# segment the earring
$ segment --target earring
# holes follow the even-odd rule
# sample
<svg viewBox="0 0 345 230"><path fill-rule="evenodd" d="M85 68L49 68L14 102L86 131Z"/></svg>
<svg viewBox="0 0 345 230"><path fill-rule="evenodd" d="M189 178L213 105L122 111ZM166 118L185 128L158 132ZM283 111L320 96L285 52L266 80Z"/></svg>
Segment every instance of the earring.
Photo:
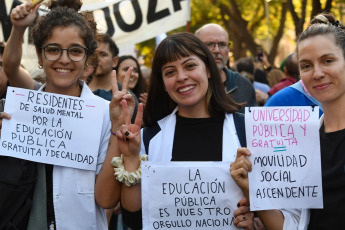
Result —
<svg viewBox="0 0 345 230"><path fill-rule="evenodd" d="M38 66L38 68L41 69L43 69L43 65L42 67L39 63Z"/></svg>

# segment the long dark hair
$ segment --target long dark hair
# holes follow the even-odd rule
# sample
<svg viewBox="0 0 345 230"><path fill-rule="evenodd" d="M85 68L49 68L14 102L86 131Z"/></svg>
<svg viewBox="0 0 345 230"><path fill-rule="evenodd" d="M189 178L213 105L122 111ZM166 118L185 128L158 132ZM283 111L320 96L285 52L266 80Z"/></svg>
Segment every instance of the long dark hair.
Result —
<svg viewBox="0 0 345 230"><path fill-rule="evenodd" d="M136 64L138 72L138 79L137 83L134 88L134 89L130 90L139 98L141 93L147 92L147 85L144 78L140 68L140 66L136 58L130 55L122 55L124 56L120 56L118 62L117 66L115 68L116 72L118 72L121 63L126 60L129 59L133 60Z"/></svg>
<svg viewBox="0 0 345 230"><path fill-rule="evenodd" d="M181 58L195 55L199 57L204 63L208 72L211 76L208 80L209 84L208 88L206 106L211 117L225 117L225 113L232 113L237 111L242 107L226 95L221 79L219 71L212 55L206 46L194 35L190 33L176 33L165 38L156 49L152 64L152 69L150 78L147 102L144 111L144 123L149 126L171 113L177 105L170 97L164 89L163 77L162 72L162 68L166 63L175 61Z"/></svg>

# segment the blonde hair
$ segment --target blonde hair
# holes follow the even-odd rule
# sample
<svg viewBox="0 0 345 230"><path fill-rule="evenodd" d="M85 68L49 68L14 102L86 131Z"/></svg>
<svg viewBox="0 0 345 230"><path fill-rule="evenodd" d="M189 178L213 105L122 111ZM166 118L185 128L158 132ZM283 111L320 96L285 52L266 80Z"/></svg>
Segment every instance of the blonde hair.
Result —
<svg viewBox="0 0 345 230"><path fill-rule="evenodd" d="M272 88L275 84L279 83L281 79L285 77L284 73L279 69L272 69L268 74L268 78L269 86Z"/></svg>

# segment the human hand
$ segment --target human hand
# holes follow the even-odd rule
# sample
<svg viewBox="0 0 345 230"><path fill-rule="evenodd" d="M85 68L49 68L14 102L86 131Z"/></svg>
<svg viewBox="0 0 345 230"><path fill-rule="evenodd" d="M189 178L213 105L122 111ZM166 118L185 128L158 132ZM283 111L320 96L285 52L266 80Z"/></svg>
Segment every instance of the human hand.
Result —
<svg viewBox="0 0 345 230"><path fill-rule="evenodd" d="M134 124L131 124L131 116L130 116L126 100L121 100L121 104L123 108L123 113L125 122L116 133L117 138L118 140L118 144L119 150L123 156L124 163L128 160L134 158L136 162L139 158L139 154L141 145L141 138L140 131L142 123L143 115L143 104L139 102L136 118Z"/></svg>
<svg viewBox="0 0 345 230"><path fill-rule="evenodd" d="M254 213L250 211L249 207L249 203L247 199L246 198L242 198L238 203L238 210L237 208L234 212L234 218L235 216L234 223L234 224L236 227L243 228L246 230L251 230L255 229L254 224Z"/></svg>
<svg viewBox="0 0 345 230"><path fill-rule="evenodd" d="M235 216L234 223L236 227L239 227L243 228L246 230L266 230L266 229L259 217L255 217L254 213L250 211L249 204L248 200L246 198L242 198L239 202L238 204L238 208L234 212L234 218Z"/></svg>
<svg viewBox="0 0 345 230"><path fill-rule="evenodd" d="M12 24L15 27L21 27L25 28L31 25L34 21L36 17L38 9L39 9L40 5L41 4L37 4L32 10L31 8L32 4L31 0L27 0L27 3L26 3L19 5L13 9L10 16Z"/></svg>
<svg viewBox="0 0 345 230"><path fill-rule="evenodd" d="M126 99L128 111L130 116L132 116L134 112L135 105L135 101L133 97L128 91L128 85L130 76L133 69L131 66L127 71L124 78L121 92L118 88L116 75L116 71L112 71L112 91L113 97L110 103L110 117L112 124L113 129L114 131L119 129L121 125L125 123L123 111L123 106L122 108L121 101Z"/></svg>
<svg viewBox="0 0 345 230"><path fill-rule="evenodd" d="M139 99L140 102L144 104L144 107L146 105L148 94L146 93L141 93Z"/></svg>
<svg viewBox="0 0 345 230"><path fill-rule="evenodd" d="M230 171L231 175L235 181L236 183L241 189L245 197L249 202L249 187L248 174L252 169L252 165L248 158L251 154L248 148L238 148L237 153L237 155L235 161L230 164Z"/></svg>
<svg viewBox="0 0 345 230"><path fill-rule="evenodd" d="M12 117L10 115L4 112L0 112L0 136L1 136L2 122L3 119L9 119Z"/></svg>

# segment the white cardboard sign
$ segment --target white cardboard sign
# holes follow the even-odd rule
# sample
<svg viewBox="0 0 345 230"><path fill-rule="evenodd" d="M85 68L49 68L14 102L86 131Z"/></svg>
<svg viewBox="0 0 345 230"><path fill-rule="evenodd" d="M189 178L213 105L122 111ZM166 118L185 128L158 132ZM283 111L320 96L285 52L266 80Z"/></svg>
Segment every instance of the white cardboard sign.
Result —
<svg viewBox="0 0 345 230"><path fill-rule="evenodd" d="M105 104L97 104L97 100L90 98L81 98L24 89L11 87L8 87L5 106L5 111L11 115L11 120L3 119L3 123L1 133L0 155L10 156L22 159L38 162L88 170L95 170L96 166L102 126L104 112L104 108L100 108Z"/></svg>
<svg viewBox="0 0 345 230"><path fill-rule="evenodd" d="M233 214L237 208L237 204L243 196L241 191L235 183L232 178L229 171L230 162L152 162L148 161L143 164L142 169L142 199L143 229L196 229L200 230L205 229L221 230L226 229L237 229L233 223L234 218Z"/></svg>
<svg viewBox="0 0 345 230"><path fill-rule="evenodd" d="M302 107L254 107L246 108L245 116L247 145L251 152L250 160L252 164L252 171L249 176L250 207L252 211L258 210L300 208L323 208L322 178L321 173L320 145L319 132L319 111L318 107L304 106Z"/></svg>

